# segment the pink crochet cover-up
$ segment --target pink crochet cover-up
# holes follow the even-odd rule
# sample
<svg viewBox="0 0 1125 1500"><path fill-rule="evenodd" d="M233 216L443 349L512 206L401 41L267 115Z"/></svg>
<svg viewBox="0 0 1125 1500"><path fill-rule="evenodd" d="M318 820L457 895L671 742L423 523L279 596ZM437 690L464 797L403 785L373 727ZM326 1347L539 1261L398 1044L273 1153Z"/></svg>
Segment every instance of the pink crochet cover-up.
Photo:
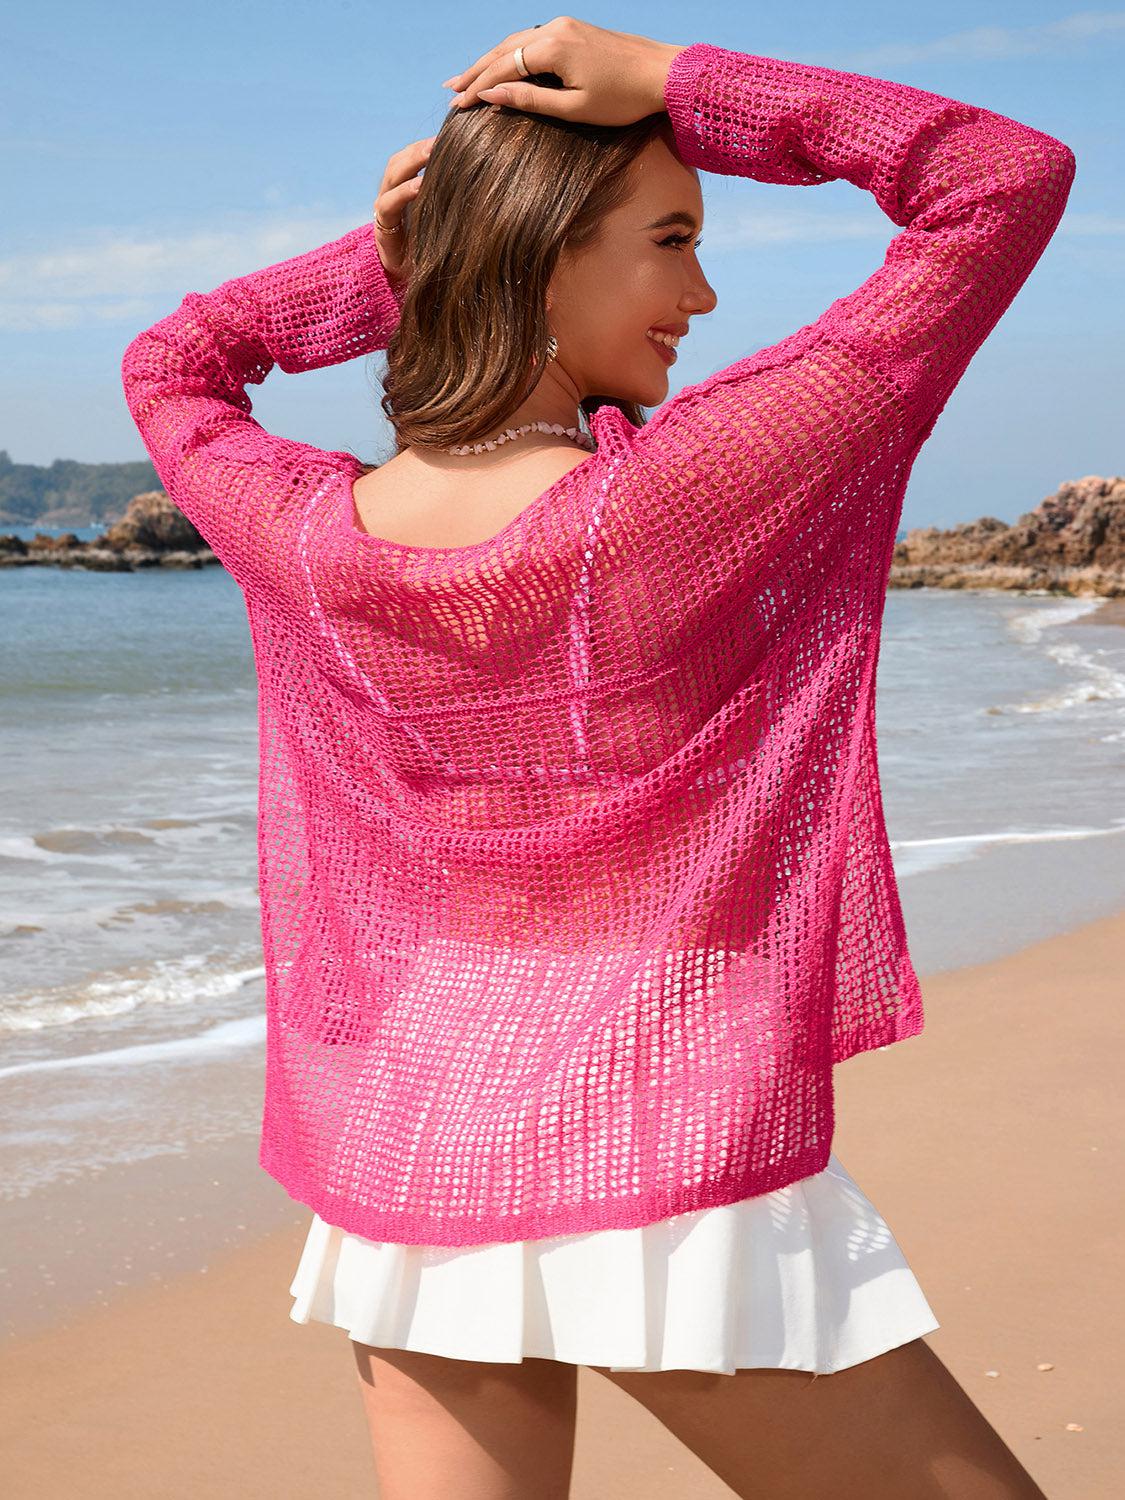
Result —
<svg viewBox="0 0 1125 1500"><path fill-rule="evenodd" d="M243 591L260 687L259 883L268 1029L260 1165L328 1223L376 1241L457 1246L629 1227L765 1193L822 1171L832 1149L834 1063L920 1032L923 1021L884 824L877 765L874 684L891 554L910 467L958 380L1041 256L1065 208L1076 160L1061 141L999 114L894 82L694 43L673 59L664 96L683 161L699 169L801 187L843 178L868 192L897 227L880 268L808 326L682 389L637 429L611 404L590 419L598 447L488 541L454 548L409 547L368 535L353 511L357 458L271 435L253 420L246 385L386 349L408 289L385 278L368 221L331 243L198 294L129 343L121 367L127 404L170 499L194 524Z"/></svg>

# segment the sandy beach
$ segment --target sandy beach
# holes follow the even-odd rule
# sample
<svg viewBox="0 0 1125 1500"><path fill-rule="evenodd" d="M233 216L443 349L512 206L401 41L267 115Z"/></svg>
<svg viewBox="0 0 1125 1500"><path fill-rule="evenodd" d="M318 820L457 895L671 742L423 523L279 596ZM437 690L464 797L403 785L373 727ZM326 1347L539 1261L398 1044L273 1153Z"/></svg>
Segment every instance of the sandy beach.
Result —
<svg viewBox="0 0 1125 1500"><path fill-rule="evenodd" d="M1086 623L1100 626L1109 625L1125 625L1125 598L1108 598L1101 603L1098 609L1077 618L1073 623L1078 624Z"/></svg>
<svg viewBox="0 0 1125 1500"><path fill-rule="evenodd" d="M1120 1243L1121 974L1125 969L1125 911L981 965L922 977L928 1020L923 1035L838 1067L836 1153L888 1221L943 1326L927 1339L1053 1500L1110 1500L1125 1462L1118 1396L1125 1370L1114 1246ZM181 1497L375 1496L374 1473L346 1331L290 1321L288 1289L309 1217L258 1169L250 1143L169 1170L166 1163L143 1165L61 1196L47 1231L30 1217L10 1230L5 1260L41 1265L51 1255L76 1266L122 1250L109 1226L131 1225L132 1257L162 1257L173 1273L143 1286L103 1287L47 1327L12 1336L0 1352L5 1493L13 1500L47 1495ZM726 1486L615 1386L582 1369L574 1500L686 1500L730 1494ZM206 1253L206 1264L188 1271L137 1227L178 1195L184 1244ZM248 1237L230 1243L235 1219Z"/></svg>

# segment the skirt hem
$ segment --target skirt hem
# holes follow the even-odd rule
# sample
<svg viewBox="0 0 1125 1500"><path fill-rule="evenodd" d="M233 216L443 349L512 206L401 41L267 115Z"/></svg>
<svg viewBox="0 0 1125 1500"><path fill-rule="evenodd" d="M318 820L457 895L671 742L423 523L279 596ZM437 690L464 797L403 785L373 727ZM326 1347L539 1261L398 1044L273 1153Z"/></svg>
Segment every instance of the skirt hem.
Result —
<svg viewBox="0 0 1125 1500"><path fill-rule="evenodd" d="M609 1364L605 1361L540 1353L528 1350L518 1357L505 1358L461 1353L454 1355L445 1350L420 1346L416 1343L372 1345L351 1330L348 1323L297 1315L295 1307L289 1314L292 1321L301 1324L317 1322L347 1331L351 1340L379 1350L397 1350L473 1362L504 1364L521 1364L528 1358L551 1359L558 1363L578 1365L593 1369L607 1369L615 1373L653 1373L669 1370L691 1370L703 1373L730 1374L747 1369L784 1369L820 1375L834 1373L869 1360L938 1330L941 1326L936 1317L925 1318L913 1331L900 1329L887 1339L862 1352L854 1350L845 1357L820 1365L811 1365L799 1359L716 1365L679 1363L657 1364Z"/></svg>

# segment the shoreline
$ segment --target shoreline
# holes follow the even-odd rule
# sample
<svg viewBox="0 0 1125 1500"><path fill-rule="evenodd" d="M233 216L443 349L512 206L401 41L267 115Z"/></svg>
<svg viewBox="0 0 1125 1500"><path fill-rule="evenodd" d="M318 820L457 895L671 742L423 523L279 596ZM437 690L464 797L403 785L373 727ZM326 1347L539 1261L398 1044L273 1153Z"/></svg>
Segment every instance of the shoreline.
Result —
<svg viewBox="0 0 1125 1500"><path fill-rule="evenodd" d="M1095 624L1099 626L1117 625L1125 627L1125 598L1117 597L1103 598L1099 608L1077 618L1070 624Z"/></svg>
<svg viewBox="0 0 1125 1500"><path fill-rule="evenodd" d="M1115 1246L1122 1230L1119 1181L1120 974L1125 966L1125 909L983 963L921 976L927 1025L919 1037L850 1059L836 1069L836 1153L890 1224L941 1324L929 1342L1053 1500L1078 1500L1112 1492L1125 1452L1113 1410L1125 1358L1106 1313L1118 1298ZM311 1215L257 1166L257 1139L246 1137L180 1157L109 1170L95 1178L9 1206L6 1266L29 1314L35 1309L35 1274L70 1288L71 1304L0 1345L0 1377L8 1394L2 1421L10 1495L16 1500L56 1489L105 1498L143 1486L169 1494L361 1494L374 1482L347 1334L339 1328L292 1323L288 1290ZM580 1369L584 1403L572 1496L720 1497L726 1489L609 1383ZM113 1253L149 1261L148 1283L113 1287ZM172 1228L162 1237L151 1229L162 1213ZM96 1279L101 1301L83 1299Z"/></svg>

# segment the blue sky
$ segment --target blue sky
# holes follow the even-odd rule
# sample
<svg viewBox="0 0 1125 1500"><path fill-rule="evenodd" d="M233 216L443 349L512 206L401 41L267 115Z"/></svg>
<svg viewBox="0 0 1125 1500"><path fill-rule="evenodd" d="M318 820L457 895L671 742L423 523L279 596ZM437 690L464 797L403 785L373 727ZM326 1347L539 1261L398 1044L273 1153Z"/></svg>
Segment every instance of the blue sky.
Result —
<svg viewBox="0 0 1125 1500"><path fill-rule="evenodd" d="M368 219L387 157L406 142L435 133L449 104L440 83L511 32L558 13L502 4L399 6L332 0L309 4L195 2L189 6L107 0L7 8L0 32L6 82L0 112L3 212L0 231L0 444L16 462L133 460L146 456L120 393L119 358L132 336L178 306L183 296L323 244ZM1125 139L1120 98L1125 69L1125 11L1084 11L1034 4L948 4L913 11L893 3L805 4L793 12L725 3L678 6L647 1L571 11L596 24L682 44L699 42L891 78L1004 113L1061 138L1079 162L1067 212L1043 258L964 376L913 470L902 525L947 525L986 513L1011 521L1069 478L1122 472L1125 305ZM796 189L701 173L708 224L700 256L720 304L699 322L672 375L671 393L814 319L878 268L896 228L867 194L844 181ZM252 394L255 417L272 432L376 461L387 452L388 428L377 406L379 356L293 377L276 370Z"/></svg>

